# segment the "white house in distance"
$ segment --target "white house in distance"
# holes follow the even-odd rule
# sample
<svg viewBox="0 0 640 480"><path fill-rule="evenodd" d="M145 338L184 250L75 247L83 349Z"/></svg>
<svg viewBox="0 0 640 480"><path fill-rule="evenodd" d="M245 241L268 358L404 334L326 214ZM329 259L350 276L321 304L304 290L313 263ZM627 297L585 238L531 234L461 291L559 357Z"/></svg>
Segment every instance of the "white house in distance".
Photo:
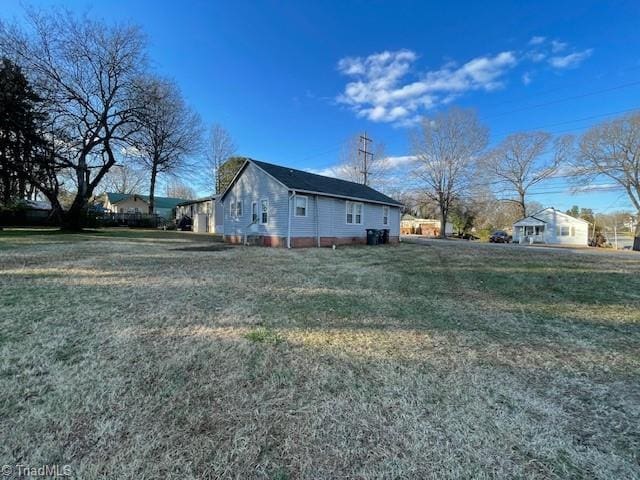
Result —
<svg viewBox="0 0 640 480"><path fill-rule="evenodd" d="M582 219L576 218L549 207L535 213L519 220L513 224L513 241L516 243L541 243L555 245L566 245L587 246L589 238L589 222Z"/></svg>
<svg viewBox="0 0 640 480"><path fill-rule="evenodd" d="M106 192L103 197L103 207L107 212L121 214L147 214L149 209L149 197L145 195L113 193L114 192ZM172 219L172 213L176 206L186 200L181 198L162 197L154 196L154 213L159 216L168 219Z"/></svg>

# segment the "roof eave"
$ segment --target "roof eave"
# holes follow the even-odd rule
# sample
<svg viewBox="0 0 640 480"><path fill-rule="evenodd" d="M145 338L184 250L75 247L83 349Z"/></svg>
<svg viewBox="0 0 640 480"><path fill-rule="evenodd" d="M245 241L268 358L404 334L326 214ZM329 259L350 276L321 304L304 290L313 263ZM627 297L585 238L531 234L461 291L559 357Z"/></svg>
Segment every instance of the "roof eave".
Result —
<svg viewBox="0 0 640 480"><path fill-rule="evenodd" d="M340 198L357 201L369 203L373 203L391 206L398 207L404 206L403 204L395 202L388 202L368 199L360 197L355 197L343 195L333 194L323 192L307 190L302 189L298 189L287 187L291 191L296 192L330 197L335 198Z"/></svg>

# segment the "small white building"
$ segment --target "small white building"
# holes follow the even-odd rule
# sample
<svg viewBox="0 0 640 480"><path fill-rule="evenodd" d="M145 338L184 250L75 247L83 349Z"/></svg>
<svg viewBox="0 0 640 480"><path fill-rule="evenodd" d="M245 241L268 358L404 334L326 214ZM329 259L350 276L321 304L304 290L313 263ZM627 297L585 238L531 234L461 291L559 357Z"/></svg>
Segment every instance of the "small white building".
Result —
<svg viewBox="0 0 640 480"><path fill-rule="evenodd" d="M552 207L548 207L535 213L519 220L513 224L513 243L541 243L554 245L565 245L588 246L589 236L589 222L582 219L573 217L557 210Z"/></svg>
<svg viewBox="0 0 640 480"><path fill-rule="evenodd" d="M176 206L176 222L179 222L183 216L189 217L192 221L192 228L194 232L201 233L222 233L223 227L223 215L222 205L218 200L218 194L214 196L195 200L184 201Z"/></svg>

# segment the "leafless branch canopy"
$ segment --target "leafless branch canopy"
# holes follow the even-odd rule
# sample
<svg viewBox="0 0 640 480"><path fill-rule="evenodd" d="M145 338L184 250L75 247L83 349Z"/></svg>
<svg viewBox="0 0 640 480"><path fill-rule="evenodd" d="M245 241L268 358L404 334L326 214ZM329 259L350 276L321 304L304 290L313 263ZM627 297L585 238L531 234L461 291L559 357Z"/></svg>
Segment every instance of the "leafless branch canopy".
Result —
<svg viewBox="0 0 640 480"><path fill-rule="evenodd" d="M51 134L57 149L56 156L60 168L68 169L74 177L78 192L68 212L70 217L77 217L95 188L116 161L117 147L127 142L135 128L138 105L133 100L138 84L137 80L146 65L144 37L138 28L130 25L110 25L84 17L77 17L65 11L42 12L31 8L26 15L26 27L0 24L0 51L20 64L39 94L45 100L52 125ZM40 185L45 192L49 186Z"/></svg>
<svg viewBox="0 0 640 480"><path fill-rule="evenodd" d="M552 142L552 136L545 132L523 132L510 135L484 157L481 163L481 167L487 177L506 193L515 193L518 197L512 201L520 206L522 216L526 216L526 195L531 188L552 177L558 173L559 169L566 159L572 141L570 137L562 137L553 142L553 151L548 153L548 149Z"/></svg>
<svg viewBox="0 0 640 480"><path fill-rule="evenodd" d="M149 210L153 212L156 181L159 174L174 174L180 170L189 168L189 157L202 149L202 125L199 115L187 106L178 87L173 82L153 76L148 76L139 80L139 93L137 97L138 109L136 119L138 128L130 140L132 153L150 174Z"/></svg>
<svg viewBox="0 0 640 480"><path fill-rule="evenodd" d="M581 138L579 144L579 151L574 161L574 173L585 181L590 182L599 177L606 177L619 185L625 191L636 210L640 213L640 111L611 121L601 123L587 131Z"/></svg>
<svg viewBox="0 0 640 480"><path fill-rule="evenodd" d="M417 167L414 174L423 182L426 195L438 203L440 209L442 226L440 234L444 234L446 221L450 209L455 199L460 197L468 187L473 165L487 144L488 138L488 129L480 123L474 111L454 108L424 120L419 130L415 134L413 140L414 152L417 158Z"/></svg>
<svg viewBox="0 0 640 480"><path fill-rule="evenodd" d="M237 148L230 133L220 124L214 123L211 127L209 133L207 153L207 182L209 188L213 187L216 193L221 193L221 182L219 172L220 166L227 160L235 154Z"/></svg>

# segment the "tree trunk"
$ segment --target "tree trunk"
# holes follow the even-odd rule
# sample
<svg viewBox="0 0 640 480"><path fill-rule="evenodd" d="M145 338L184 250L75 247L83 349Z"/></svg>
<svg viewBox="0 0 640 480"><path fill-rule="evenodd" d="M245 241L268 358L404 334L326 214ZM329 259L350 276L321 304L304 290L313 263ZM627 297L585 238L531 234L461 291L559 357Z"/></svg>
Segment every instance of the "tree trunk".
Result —
<svg viewBox="0 0 640 480"><path fill-rule="evenodd" d="M448 213L448 209L441 205L440 208L441 212L440 231L439 238L443 238L442 239L446 238L446 226Z"/></svg>
<svg viewBox="0 0 640 480"><path fill-rule="evenodd" d="M521 208L522 219L523 218L525 218L527 216L525 199L525 193L523 192L519 192L519 198L520 196L519 204Z"/></svg>
<svg viewBox="0 0 640 480"><path fill-rule="evenodd" d="M73 232L77 231L81 231L84 225L85 215L87 203L87 199L85 198L78 192L70 208L65 212L63 211L61 215L62 220L61 225L62 230Z"/></svg>
<svg viewBox="0 0 640 480"><path fill-rule="evenodd" d="M155 202L154 198L156 178L157 176L157 168L155 160L152 169L150 182L149 203L149 214L154 214L154 206Z"/></svg>
<svg viewBox="0 0 640 480"><path fill-rule="evenodd" d="M633 250L636 251L640 251L640 212L638 212L636 216L637 221L636 225L634 241L633 246Z"/></svg>
<svg viewBox="0 0 640 480"><path fill-rule="evenodd" d="M6 206L11 203L11 179L9 171L3 171L3 176L2 180L3 184L3 194L2 203Z"/></svg>

